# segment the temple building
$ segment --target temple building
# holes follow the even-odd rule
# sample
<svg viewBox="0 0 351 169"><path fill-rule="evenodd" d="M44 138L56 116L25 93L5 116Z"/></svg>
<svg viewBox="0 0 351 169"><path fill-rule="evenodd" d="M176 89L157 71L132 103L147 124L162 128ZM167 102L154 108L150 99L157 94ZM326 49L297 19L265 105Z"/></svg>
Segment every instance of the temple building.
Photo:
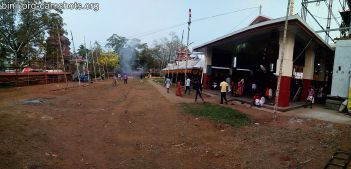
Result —
<svg viewBox="0 0 351 169"><path fill-rule="evenodd" d="M288 26L286 38L286 46L284 50L283 45L283 41L285 17L283 18L271 19L264 16L259 16L253 20L249 26L237 31L218 38L194 48L195 51L201 52L205 52L205 64L203 82L205 88L210 89L213 83L218 83L229 76L232 81L238 82L241 79L245 79L244 94L248 95L252 94L250 91L252 84L256 84L258 91L263 95L267 88L271 88L275 91L280 68L282 65L282 74L278 104L279 107L288 107L297 92L301 94L297 95L301 100L305 100L308 88L313 85L316 88L323 86L329 94L331 87L331 76L333 65L334 49L327 43L301 18L297 15L288 16ZM280 66L281 59L283 60Z"/></svg>

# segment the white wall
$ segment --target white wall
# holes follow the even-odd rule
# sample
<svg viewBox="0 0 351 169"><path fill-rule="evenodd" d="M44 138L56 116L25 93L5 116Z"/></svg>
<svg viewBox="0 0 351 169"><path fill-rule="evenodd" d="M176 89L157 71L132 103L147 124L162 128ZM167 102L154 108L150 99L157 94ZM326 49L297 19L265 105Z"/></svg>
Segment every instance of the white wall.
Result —
<svg viewBox="0 0 351 169"><path fill-rule="evenodd" d="M336 44L336 48L334 62L332 82L331 94L332 96L347 97L348 93L349 84L349 80L351 73L351 40L338 40ZM339 71L339 67L341 68Z"/></svg>

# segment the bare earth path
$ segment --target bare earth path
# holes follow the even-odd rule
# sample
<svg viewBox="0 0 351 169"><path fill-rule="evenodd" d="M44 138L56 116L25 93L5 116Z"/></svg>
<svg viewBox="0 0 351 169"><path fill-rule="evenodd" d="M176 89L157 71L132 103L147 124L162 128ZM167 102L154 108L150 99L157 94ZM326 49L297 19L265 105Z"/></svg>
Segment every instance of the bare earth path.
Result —
<svg viewBox="0 0 351 169"><path fill-rule="evenodd" d="M54 90L60 88L54 85L29 87L18 89L0 89L0 168L56 169L132 169L183 168L187 169L263 168L303 168L314 169L323 168L331 154L338 149L351 151L351 126L329 123L319 121L289 118L282 117L278 122L271 122L265 114L261 118L253 119L254 122L260 122L260 125L251 124L240 128L235 128L183 113L181 102L193 103L193 98L189 97L181 100L176 100L173 93L168 97L161 93L163 88L147 82L142 83L138 80L131 80L127 86L119 83L117 87L112 87L110 81L100 82L84 87L78 87L65 90ZM249 114L262 113L257 110L234 105L227 105ZM22 103L24 99L40 98L41 103L27 105ZM209 97L210 102L217 100Z"/></svg>

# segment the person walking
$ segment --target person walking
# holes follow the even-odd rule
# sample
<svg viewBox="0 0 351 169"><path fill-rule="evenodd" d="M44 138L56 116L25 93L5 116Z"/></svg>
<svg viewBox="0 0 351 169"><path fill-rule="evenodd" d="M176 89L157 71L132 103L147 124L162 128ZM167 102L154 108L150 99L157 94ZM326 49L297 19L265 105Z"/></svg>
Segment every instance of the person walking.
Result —
<svg viewBox="0 0 351 169"><path fill-rule="evenodd" d="M202 100L204 104L205 102L202 96L202 84L197 80L195 80L194 85L194 89L196 93L195 96L195 102L197 102L197 97L199 96Z"/></svg>
<svg viewBox="0 0 351 169"><path fill-rule="evenodd" d="M176 95L178 96L182 96L182 92L181 88L182 88L180 80L178 80L177 85L177 90Z"/></svg>
<svg viewBox="0 0 351 169"><path fill-rule="evenodd" d="M221 100L220 104L223 104L223 100L225 100L226 105L227 104L227 100L226 96L228 85L226 81L224 80L220 83L221 95Z"/></svg>
<svg viewBox="0 0 351 169"><path fill-rule="evenodd" d="M228 91L227 89L228 95L231 91L231 87L230 86L231 82L231 78L228 76L226 79L226 81L228 85Z"/></svg>
<svg viewBox="0 0 351 169"><path fill-rule="evenodd" d="M185 88L186 86L185 91L185 95L188 90L188 95L190 95L190 87L191 81L189 77L188 76L185 82Z"/></svg>
<svg viewBox="0 0 351 169"><path fill-rule="evenodd" d="M313 88L314 87L309 87L308 91L308 95L306 99L306 103L305 108L309 105L307 104L310 104L310 108L312 109L312 105L314 102L314 98L315 92Z"/></svg>
<svg viewBox="0 0 351 169"><path fill-rule="evenodd" d="M321 103L325 103L325 99L323 98L325 98L324 87L321 86L318 90L316 97L317 98L317 102Z"/></svg>
<svg viewBox="0 0 351 169"><path fill-rule="evenodd" d="M128 78L127 74L124 74L123 78L124 82L124 84L127 84Z"/></svg>
<svg viewBox="0 0 351 169"><path fill-rule="evenodd" d="M112 84L113 88L115 86L117 86L117 78L115 74L112 79L113 80Z"/></svg>
<svg viewBox="0 0 351 169"><path fill-rule="evenodd" d="M257 85L254 80L253 83L251 85L251 94L254 95L257 91Z"/></svg>
<svg viewBox="0 0 351 169"><path fill-rule="evenodd" d="M165 81L165 85L167 90L167 93L169 93L169 90L172 82L171 81L169 77L167 77Z"/></svg>
<svg viewBox="0 0 351 169"><path fill-rule="evenodd" d="M238 83L238 95L241 96L243 95L244 89L244 79L241 79Z"/></svg>

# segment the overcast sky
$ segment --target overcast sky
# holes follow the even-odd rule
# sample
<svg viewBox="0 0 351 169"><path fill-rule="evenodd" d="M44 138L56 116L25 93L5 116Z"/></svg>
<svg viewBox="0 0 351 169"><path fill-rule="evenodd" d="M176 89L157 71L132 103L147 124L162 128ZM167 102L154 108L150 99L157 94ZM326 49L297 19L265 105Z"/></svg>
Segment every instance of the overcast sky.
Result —
<svg viewBox="0 0 351 169"><path fill-rule="evenodd" d="M152 47L153 41L167 36L171 32L175 32L180 38L183 30L186 37L187 31L188 9L192 8L192 20L239 10L243 10L241 11L191 23L190 42L193 42L190 47L196 46L244 27L248 25L259 13L258 6L262 4L262 15L274 18L282 17L286 15L287 0L190 0L97 0L93 1L77 0L73 1L69 0L62 1L58 0L53 0L50 2L67 2L65 3L78 2L84 4L88 2L93 3L99 3L99 11L87 10L64 10L63 18L66 24L65 28L68 32L72 31L74 38L76 49L79 45L84 43L84 36L88 47L90 42L97 41L104 46L107 38L113 34L117 34L130 39L135 38L141 39L141 41L147 43ZM326 4L322 3L310 5L312 11L316 16L323 17L327 16ZM301 5L301 0L295 0L294 13L300 13ZM339 10L339 2L334 2L334 10L336 17L340 17L337 11ZM314 28L320 30L310 16L308 23ZM171 27L183 23L183 25L162 31L157 30ZM320 19L324 28L326 25L325 19ZM153 34L148 34L148 32L157 32ZM337 25L332 21L334 27ZM320 36L324 39L324 35Z"/></svg>

